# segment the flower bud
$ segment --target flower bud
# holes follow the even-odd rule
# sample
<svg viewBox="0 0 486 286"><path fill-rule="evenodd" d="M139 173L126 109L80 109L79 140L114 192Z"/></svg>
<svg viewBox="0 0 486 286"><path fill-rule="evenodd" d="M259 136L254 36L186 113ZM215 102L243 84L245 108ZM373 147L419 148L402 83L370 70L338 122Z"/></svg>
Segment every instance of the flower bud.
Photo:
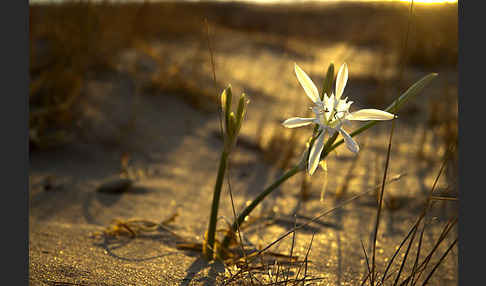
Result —
<svg viewBox="0 0 486 286"><path fill-rule="evenodd" d="M246 113L246 108L249 102L249 101L244 93L240 96L237 112L236 119L236 133L239 133L242 123L243 120Z"/></svg>
<svg viewBox="0 0 486 286"><path fill-rule="evenodd" d="M324 79L323 90L321 96L321 100L323 100L324 96L324 94L327 94L329 96L332 92L332 85L334 78L334 64L332 63L331 62L328 68L327 73Z"/></svg>
<svg viewBox="0 0 486 286"><path fill-rule="evenodd" d="M223 110L225 125L226 130L228 130L229 126L229 115L231 111L232 94L231 89L231 85L227 85L229 86L225 89L224 90L221 96L221 105L223 109Z"/></svg>

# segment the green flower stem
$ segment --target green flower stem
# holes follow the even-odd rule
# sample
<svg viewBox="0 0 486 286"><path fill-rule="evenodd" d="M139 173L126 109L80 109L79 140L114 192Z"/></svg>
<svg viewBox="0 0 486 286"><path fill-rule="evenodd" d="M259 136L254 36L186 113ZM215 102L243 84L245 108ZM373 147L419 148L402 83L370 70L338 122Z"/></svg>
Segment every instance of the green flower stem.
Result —
<svg viewBox="0 0 486 286"><path fill-rule="evenodd" d="M299 163L285 173L271 185L268 187L253 200L250 205L248 205L238 217L232 226L231 232L226 235L223 240L221 249L226 249L231 241L232 233L235 233L244 221L245 219L262 200L284 182L291 177L303 170L300 163Z"/></svg>
<svg viewBox="0 0 486 286"><path fill-rule="evenodd" d="M334 133L327 141L323 148L323 151L322 151L320 160L323 160L331 151L331 145L336 141L338 134L338 132L334 132Z"/></svg>
<svg viewBox="0 0 486 286"><path fill-rule="evenodd" d="M214 190L210 218L207 236L207 241L203 250L209 260L213 260L213 254L215 239L216 226L218 214L219 203L222 185L224 180L224 178L227 162L229 156L229 152L223 151L221 155L217 177L217 178Z"/></svg>

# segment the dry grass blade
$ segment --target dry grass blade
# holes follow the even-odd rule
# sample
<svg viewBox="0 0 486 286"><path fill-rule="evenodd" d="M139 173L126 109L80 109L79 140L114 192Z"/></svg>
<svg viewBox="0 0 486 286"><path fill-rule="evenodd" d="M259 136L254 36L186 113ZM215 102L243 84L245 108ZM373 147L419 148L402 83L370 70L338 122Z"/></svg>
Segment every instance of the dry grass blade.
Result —
<svg viewBox="0 0 486 286"><path fill-rule="evenodd" d="M173 222L178 215L178 213L174 213L174 214L159 223L150 220L134 218L125 220L121 219L113 219L112 223L104 230L100 232L93 233L93 236L103 235L107 238L118 238L122 236L128 236L134 238L142 234L147 233L156 232L162 230L168 232L182 241L186 241L185 239L166 226Z"/></svg>
<svg viewBox="0 0 486 286"><path fill-rule="evenodd" d="M410 230L406 236L402 241L390 260L384 272L381 280L381 284L383 284L387 276L386 275L388 272L394 260L403 246L411 235L412 235L418 226L419 223L421 219L419 219Z"/></svg>
<svg viewBox="0 0 486 286"><path fill-rule="evenodd" d="M411 279L411 283L413 286L414 282L414 278L415 274L417 268L422 246L423 236L425 231L426 223L424 223L420 236L419 241L417 248L417 252L415 261L412 269Z"/></svg>
<svg viewBox="0 0 486 286"><path fill-rule="evenodd" d="M427 199L424 205L424 209L414 225L412 227L406 237L402 241L399 247L390 260L385 270L381 280L381 284L383 284L385 280L387 274L394 260L398 254L400 250L412 233L415 233L419 225L423 219L425 217L430 206L429 202L431 201L432 196L437 184L440 177L449 159L451 154L453 154L454 149L455 145L453 145L446 154L439 171L435 179L430 191ZM411 276L410 276L401 284L408 283ZM414 276L416 272L412 272Z"/></svg>
<svg viewBox="0 0 486 286"><path fill-rule="evenodd" d="M451 201L458 201L458 198L456 197L451 197L435 196L431 196L431 200L436 200Z"/></svg>
<svg viewBox="0 0 486 286"><path fill-rule="evenodd" d="M361 286L363 286L365 284L369 277L371 272L371 270L367 253L364 246L363 241L360 239L361 246L365 257L368 271L367 275L366 275L361 284Z"/></svg>
<svg viewBox="0 0 486 286"><path fill-rule="evenodd" d="M314 222L334 211L356 200L361 197L370 193L378 188L379 188L379 184L371 189L361 194L356 195L334 207L321 213L313 218L307 222L296 226L292 229L288 231L272 242L262 249L248 257L248 264L259 258L262 259L261 254L265 252L274 245L289 235L293 233L299 229L309 225ZM226 285L232 282L244 272L244 269L241 269L236 273L228 280L223 284ZM394 177L387 181L385 185L397 181L404 176L401 174ZM281 283L285 283L291 280L286 280L284 281L280 281ZM262 265L266 265L263 263L262 261ZM304 280L308 282L308 279Z"/></svg>
<svg viewBox="0 0 486 286"><path fill-rule="evenodd" d="M426 285L438 267L442 262L453 247L454 247L458 240L458 238L457 237L454 241L448 248L441 257L429 274L422 285Z"/></svg>
<svg viewBox="0 0 486 286"><path fill-rule="evenodd" d="M420 278L422 274L425 270L433 255L440 245L445 239L450 231L457 222L457 218L454 218L447 223L437 241L432 249L421 264L420 264L418 268L417 268L419 272L418 276L414 284L412 285L415 285ZM411 274L410 276L400 285L406 285L411 278Z"/></svg>
<svg viewBox="0 0 486 286"><path fill-rule="evenodd" d="M401 67L399 77L399 84L401 84L401 81L402 79L405 66L406 59L407 53L406 55L407 50L407 46L410 32L410 29L412 21L411 22L413 11L413 7L414 1L412 0L410 5L409 12L407 28L405 39L404 38L403 45L401 61Z"/></svg>
<svg viewBox="0 0 486 286"><path fill-rule="evenodd" d="M200 243L179 243L176 245L177 249L184 250L196 251L198 252L202 251L202 244Z"/></svg>
<svg viewBox="0 0 486 286"><path fill-rule="evenodd" d="M291 263L294 262L298 262L298 256L290 256L283 254L269 251L265 253L276 258L284 258L284 260L288 260L290 264Z"/></svg>
<svg viewBox="0 0 486 286"><path fill-rule="evenodd" d="M204 17L204 21L206 28L207 43L210 57L211 68L212 72L212 78L214 87L214 91L216 96L216 104L218 108L219 126L221 139L222 138L224 137L223 129L223 125L221 116L222 112L222 107L219 103L219 98L217 82L215 67L214 58L214 54L211 45L210 37L209 24L206 17L205 19Z"/></svg>
<svg viewBox="0 0 486 286"><path fill-rule="evenodd" d="M307 268L308 256L310 252L315 234L315 232L313 232L309 246L307 250L306 255L304 261L305 267L304 272L304 276L302 279L302 283L304 284L305 279L306 281L307 272ZM295 277L296 283L293 284L296 285L299 281L298 277L300 274L302 268L302 264L301 264Z"/></svg>
<svg viewBox="0 0 486 286"><path fill-rule="evenodd" d="M385 165L384 173L380 195L379 205L378 206L376 218L376 222L374 231L373 236L372 258L371 269L371 279L370 284L373 286L375 281L375 262L376 244L377 236L380 220L383 201L383 197L384 193L386 178L388 171L392 141L395 124L394 119L392 122L392 127L390 133L389 141L388 145L387 154Z"/></svg>
<svg viewBox="0 0 486 286"><path fill-rule="evenodd" d="M235 209L234 202L230 180L231 174L231 167L230 160L228 160L228 171L227 178L228 190L230 195L230 199L232 207L233 214L234 216L234 220L237 221L237 218ZM237 232L239 240L239 244L242 254L244 258L246 268L250 269L249 268L247 257L244 247L239 225L237 227ZM252 270L248 270L251 282L253 282L253 275L251 271Z"/></svg>
<svg viewBox="0 0 486 286"><path fill-rule="evenodd" d="M290 253L289 257L291 258L293 255L293 251L295 243L295 241L296 231L293 231L292 239L291 250L290 248ZM284 280L288 280L290 271L290 261L289 259L289 264L286 275L286 279ZM294 229L296 226L296 222L297 220L296 215L294 215ZM283 284L286 285L287 285L287 283Z"/></svg>
<svg viewBox="0 0 486 286"><path fill-rule="evenodd" d="M307 276L308 266L308 256L310 252L315 233L313 233L309 247L309 248L306 254L304 261L305 261L304 274L304 280L305 280ZM303 285L305 285L304 281L303 283L302 281Z"/></svg>
<svg viewBox="0 0 486 286"><path fill-rule="evenodd" d="M316 221L332 212L357 199L365 195L371 193L369 192L374 191L374 189L368 191L361 194L357 195L330 209L314 217L314 218L307 222L299 225L285 233L275 240L269 244L264 248L260 250L259 250L258 254L260 254L264 252L270 248L278 242L283 239L289 235L293 232L310 224Z"/></svg>
<svg viewBox="0 0 486 286"><path fill-rule="evenodd" d="M415 236L417 232L418 226L413 230L412 236L410 240L403 259L393 285L397 285L404 267L406 263L406 261L408 257L409 252L412 246Z"/></svg>
<svg viewBox="0 0 486 286"><path fill-rule="evenodd" d="M266 285L278 285L290 282L304 282L302 283L309 282L322 280L325 278L308 278L304 279L299 279L301 280L291 279L279 281L278 283L273 282L275 283L265 284Z"/></svg>
<svg viewBox="0 0 486 286"><path fill-rule="evenodd" d="M407 285L410 280L415 277L415 275L418 271L418 276L412 284L413 285L415 285L419 280L423 272L426 268L432 256L439 246L445 239L448 233L449 233L453 226L457 221L457 219L456 219L449 221L444 228L443 231L437 241L433 248L419 266L414 269L414 270L400 285L402 286Z"/></svg>
<svg viewBox="0 0 486 286"><path fill-rule="evenodd" d="M204 20L204 23L205 21L207 40L208 48L210 56L211 67L212 71L213 81L214 87L216 94L218 94L217 89L217 81L216 76L214 58L214 54L211 45L210 38L209 25L206 17ZM218 101L218 100L215 101L218 103ZM219 106L221 106L218 104L216 105Z"/></svg>
<svg viewBox="0 0 486 286"><path fill-rule="evenodd" d="M364 277L362 283L359 285L362 286L366 283L366 280L367 282L371 274L371 271L368 271L367 275Z"/></svg>
<svg viewBox="0 0 486 286"><path fill-rule="evenodd" d="M265 252L274 245L295 231L302 228L307 226L315 222L325 216L338 209L343 207L348 204L376 190L380 186L376 186L373 188L368 190L361 194L356 195L344 201L338 205L319 214L314 217L307 222L299 225L288 231L272 242L262 249L255 253L254 257L257 257L264 252ZM396 181L403 177L403 175L399 175L386 182L386 184Z"/></svg>
<svg viewBox="0 0 486 286"><path fill-rule="evenodd" d="M361 194L356 195L344 201L338 205L332 208L322 212L311 219L307 222L296 226L292 229L288 231L259 251L254 253L249 259L249 263L253 262L256 259L261 258L261 254L265 252L274 245L289 235L297 230L307 226L316 221L338 209L343 207L348 204L360 198L373 192L383 184L379 184ZM241 269L227 281L223 284L226 285L235 280L238 276L242 274L244 270ZM388 180L385 185L400 180L405 174L400 174Z"/></svg>
<svg viewBox="0 0 486 286"><path fill-rule="evenodd" d="M430 201L433 196L433 193L435 189L439 179L445 167L446 167L447 163L451 156L454 152L455 148L455 144L451 146L446 154L440 169L438 174L435 179L432 187L429 194L428 201Z"/></svg>
<svg viewBox="0 0 486 286"><path fill-rule="evenodd" d="M457 219L452 219L445 225L443 230L433 248L432 249L422 262L416 269L417 270L415 273L412 273L400 284L400 286L404 286L408 284L412 277L412 274L415 275L416 272L420 273L419 274L413 285L415 285L419 280L423 272L426 268L432 256L442 242L450 231L454 225L457 221Z"/></svg>

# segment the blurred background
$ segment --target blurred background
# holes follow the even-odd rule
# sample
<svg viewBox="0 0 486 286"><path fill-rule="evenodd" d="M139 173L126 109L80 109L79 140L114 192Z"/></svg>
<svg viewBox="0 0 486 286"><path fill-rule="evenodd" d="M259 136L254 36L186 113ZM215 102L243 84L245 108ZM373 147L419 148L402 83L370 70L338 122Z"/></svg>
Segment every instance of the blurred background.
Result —
<svg viewBox="0 0 486 286"><path fill-rule="evenodd" d="M226 85L231 84L235 94L246 92L252 101L243 133L249 144L263 151L269 161L280 161L279 166L285 168L292 157L295 144L304 144L306 131L281 129L280 122L291 116L303 116L309 105L293 73L293 64L298 63L320 87L328 66L332 61L337 69L345 61L350 70L347 94L355 103L353 107L383 108L422 76L431 72L438 72L440 76L427 91L401 111L401 119L418 130L413 134L423 134L413 146L420 158L424 157L427 140L434 140L439 153L457 140L457 2L450 1L244 1L174 1L30 1L30 151L60 147L73 141L98 142L117 145L133 131L137 117L143 116L142 97L169 96L180 98L195 108L212 116L217 114L217 96Z"/></svg>

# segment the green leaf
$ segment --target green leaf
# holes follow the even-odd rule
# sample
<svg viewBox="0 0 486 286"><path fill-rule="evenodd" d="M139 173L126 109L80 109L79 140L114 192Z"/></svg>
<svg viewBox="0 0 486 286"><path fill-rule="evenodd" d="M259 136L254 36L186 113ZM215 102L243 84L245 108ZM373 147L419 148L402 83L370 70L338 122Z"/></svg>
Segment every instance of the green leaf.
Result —
<svg viewBox="0 0 486 286"><path fill-rule="evenodd" d="M418 94L421 90L431 82L438 74L436 73L431 73L421 79L411 86L411 87L389 106L384 110L392 113L396 113L403 104L411 98Z"/></svg>
<svg viewBox="0 0 486 286"><path fill-rule="evenodd" d="M427 86L438 74L436 73L432 73L425 76L414 84L397 99L390 105L384 110L388 112L395 113L402 107L405 102L409 100L415 96ZM353 137L361 133L375 125L379 121L371 121L354 131L350 133L350 136ZM321 160L325 158L325 156L344 142L345 140L341 139L330 147L326 152L323 152L321 156Z"/></svg>

